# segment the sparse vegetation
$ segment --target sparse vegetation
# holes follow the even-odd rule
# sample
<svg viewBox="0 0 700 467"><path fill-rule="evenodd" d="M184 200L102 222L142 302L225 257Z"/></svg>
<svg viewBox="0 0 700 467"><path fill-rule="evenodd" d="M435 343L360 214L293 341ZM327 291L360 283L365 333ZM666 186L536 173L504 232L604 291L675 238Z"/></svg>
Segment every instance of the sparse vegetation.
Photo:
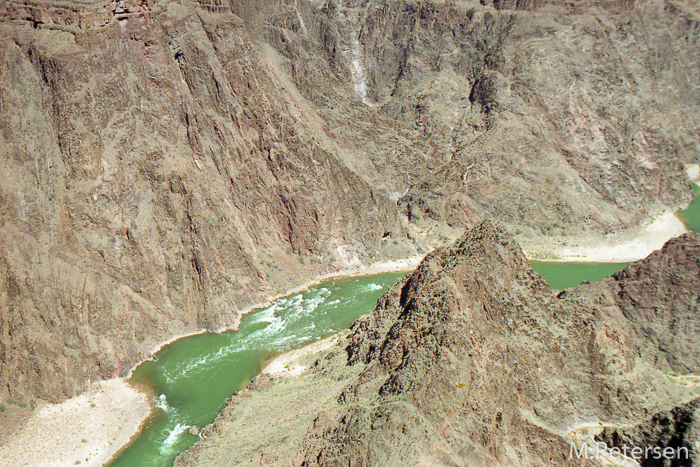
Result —
<svg viewBox="0 0 700 467"><path fill-rule="evenodd" d="M540 252L537 252L532 254L533 259L540 260L547 260L560 259L560 256L556 254L549 251L544 251Z"/></svg>

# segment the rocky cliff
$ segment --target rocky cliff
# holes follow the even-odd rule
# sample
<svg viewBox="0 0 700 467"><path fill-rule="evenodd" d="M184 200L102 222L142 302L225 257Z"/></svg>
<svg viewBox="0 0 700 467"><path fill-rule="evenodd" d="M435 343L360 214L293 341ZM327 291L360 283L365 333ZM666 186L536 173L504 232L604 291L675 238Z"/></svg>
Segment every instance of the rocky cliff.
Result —
<svg viewBox="0 0 700 467"><path fill-rule="evenodd" d="M496 216L534 242L547 240L546 234L606 233L635 225L665 209L675 209L691 199L681 164L698 162L699 14L694 4L674 1L506 2L379 2L126 0L98 1L8 0L0 8L0 393L22 399L60 400L84 390L91 380L122 375L159 341L190 330L236 325L241 310L303 278L379 258L416 254L485 217Z"/></svg>
<svg viewBox="0 0 700 467"><path fill-rule="evenodd" d="M689 234L669 242L664 249L599 283L582 285L555 295L543 279L531 269L518 245L501 227L488 221L475 227L452 245L430 253L413 273L397 283L381 298L374 312L354 324L349 334L301 376L284 378L259 377L244 391L234 396L201 442L178 459L177 466L259 465L457 465L583 465L594 461L571 456L571 441L579 450L583 443L611 439L610 447L634 439L630 446L669 445L669 439L688 439L691 452L698 425L693 415L697 402L697 373L700 360L697 325L700 283L700 234ZM627 430L639 425L634 434L610 436L612 430ZM266 430L267 417L275 417L275 426ZM658 423L664 416L679 423Z"/></svg>
<svg viewBox="0 0 700 467"><path fill-rule="evenodd" d="M157 23L147 9L101 30L50 29L39 32L5 23L2 45L2 194L0 359L3 390L17 396L29 394L53 401L81 391L90 379L122 375L159 341L179 333L202 328L215 329L237 323L239 309L260 301L263 293L291 285L305 273L291 274L305 259L328 268L379 253L382 236L406 236L393 204L318 143L306 128L316 123L310 112L295 116L269 67L262 65L242 22L230 13L218 15L183 7L182 16L164 14Z"/></svg>

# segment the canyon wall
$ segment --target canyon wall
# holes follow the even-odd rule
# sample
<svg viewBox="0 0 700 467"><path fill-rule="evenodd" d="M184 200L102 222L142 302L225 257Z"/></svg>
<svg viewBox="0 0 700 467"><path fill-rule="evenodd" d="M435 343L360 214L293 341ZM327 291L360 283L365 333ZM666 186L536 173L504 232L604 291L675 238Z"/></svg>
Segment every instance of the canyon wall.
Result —
<svg viewBox="0 0 700 467"><path fill-rule="evenodd" d="M689 3L652 0L633 2L363 2L174 0L110 1L11 1L0 6L0 393L19 399L61 400L85 390L93 380L123 375L160 341L185 332L235 326L242 310L315 275L386 258L425 253L483 218L496 217L528 240L546 242L550 235L603 234L638 225L649 217L684 206L691 196L681 165L698 162L699 41L698 10Z"/></svg>

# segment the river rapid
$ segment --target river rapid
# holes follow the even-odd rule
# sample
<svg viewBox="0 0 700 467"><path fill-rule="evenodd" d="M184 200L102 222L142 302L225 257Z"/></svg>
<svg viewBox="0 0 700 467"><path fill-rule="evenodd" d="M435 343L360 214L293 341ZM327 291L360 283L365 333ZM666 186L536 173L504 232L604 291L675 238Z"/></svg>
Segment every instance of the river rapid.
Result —
<svg viewBox="0 0 700 467"><path fill-rule="evenodd" d="M175 457L199 440L194 427L200 428L212 422L232 393L242 389L257 375L271 358L284 351L303 346L347 328L360 316L373 310L379 297L405 273L388 273L379 275L331 280L298 293L277 300L269 307L255 310L243 316L239 330L220 333L205 333L180 339L162 348L151 360L141 363L134 371L130 383L152 394L156 409L137 438L108 465L115 467L161 467L172 466Z"/></svg>

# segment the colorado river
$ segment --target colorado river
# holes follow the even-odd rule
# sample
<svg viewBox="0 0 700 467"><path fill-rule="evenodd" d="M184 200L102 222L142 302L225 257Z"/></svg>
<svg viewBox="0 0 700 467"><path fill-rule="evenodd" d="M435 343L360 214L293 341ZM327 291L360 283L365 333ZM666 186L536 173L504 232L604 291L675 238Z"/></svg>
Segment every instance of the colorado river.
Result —
<svg viewBox="0 0 700 467"><path fill-rule="evenodd" d="M585 281L593 282L604 278L620 270L624 269L629 263L597 263L575 262L558 262L530 261L532 268L540 274L548 283L553 289L560 290L577 285Z"/></svg>
<svg viewBox="0 0 700 467"><path fill-rule="evenodd" d="M192 446L200 437L189 433L190 427L202 427L212 422L232 393L245 387L252 378L260 373L265 363L276 354L311 343L347 327L358 317L371 311L384 291L406 273L389 273L379 275L332 280L277 301L269 307L257 310L243 317L239 331L218 334L208 333L184 338L166 346L151 360L139 365L130 380L132 384L147 389L153 396L156 410L137 439L108 465L114 467L170 467L178 454ZM545 278L554 289L562 289L587 281L599 280L625 267L627 263L572 263L531 261L533 268ZM690 231L700 231L700 189L694 185L695 200L688 209L678 214Z"/></svg>
<svg viewBox="0 0 700 467"><path fill-rule="evenodd" d="M693 184L693 191L695 198L686 210L677 213L677 215L683 222L689 230L696 232L700 232L700 186L696 184Z"/></svg>
<svg viewBox="0 0 700 467"><path fill-rule="evenodd" d="M145 388L151 393L158 408L136 440L108 465L115 467L171 467L176 456L194 444L200 438L189 433L191 426L202 427L212 422L232 393L243 388L260 372L267 361L278 353L308 344L350 326L358 317L372 311L383 292L406 273L389 273L380 275L333 280L274 302L272 306L244 315L238 332L208 333L192 336L178 340L160 350L152 361L145 361L137 367L130 381L134 385Z"/></svg>

